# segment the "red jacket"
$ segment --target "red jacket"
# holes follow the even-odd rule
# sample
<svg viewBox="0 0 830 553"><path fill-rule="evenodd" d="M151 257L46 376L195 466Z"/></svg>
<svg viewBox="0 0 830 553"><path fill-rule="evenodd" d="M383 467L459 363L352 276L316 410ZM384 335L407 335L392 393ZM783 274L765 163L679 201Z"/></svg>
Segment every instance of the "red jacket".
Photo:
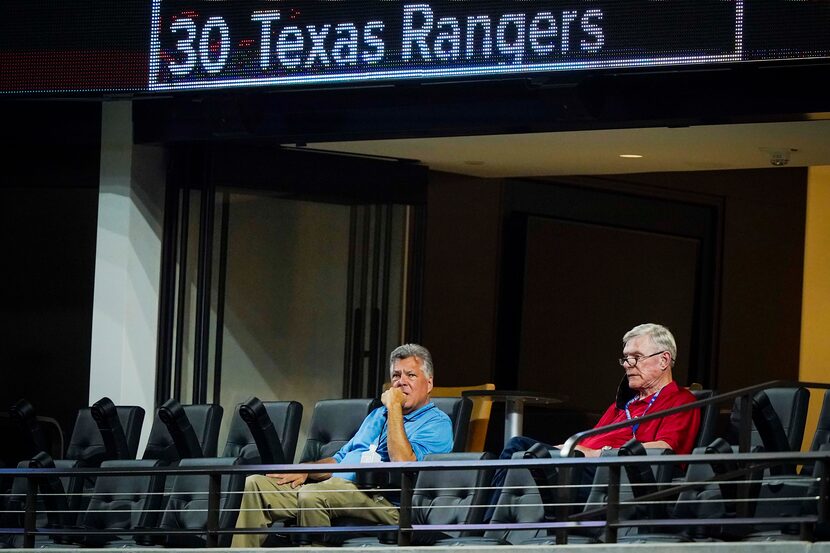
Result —
<svg viewBox="0 0 830 553"><path fill-rule="evenodd" d="M700 426L700 409L692 410L645 422L636 427L636 433L629 427L588 437L581 441L580 445L594 449L598 449L606 445L617 449L635 436L642 443L657 441L666 441L676 454L691 454ZM678 386L673 380L660 391L659 395L649 407L652 396L632 401L628 408L633 419L642 416L645 410L647 415L693 402L697 399L691 392ZM609 407L595 427L596 428L626 421L627 417L624 407L625 402L619 401Z"/></svg>

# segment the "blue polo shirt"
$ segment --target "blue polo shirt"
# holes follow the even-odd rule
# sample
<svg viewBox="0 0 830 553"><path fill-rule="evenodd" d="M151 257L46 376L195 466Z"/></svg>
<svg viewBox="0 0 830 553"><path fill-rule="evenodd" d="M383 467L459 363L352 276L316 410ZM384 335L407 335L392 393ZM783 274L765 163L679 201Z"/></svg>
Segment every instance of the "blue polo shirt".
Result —
<svg viewBox="0 0 830 553"><path fill-rule="evenodd" d="M447 415L431 402L421 408L403 416L405 432L417 460L421 461L427 454L452 452L453 438L451 421ZM337 463L358 464L363 453L369 450L371 444L377 444L377 452L384 463L389 461L387 437L387 407L381 406L370 413L364 420L354 437L332 456ZM335 473L334 476L354 481L357 475L353 473Z"/></svg>

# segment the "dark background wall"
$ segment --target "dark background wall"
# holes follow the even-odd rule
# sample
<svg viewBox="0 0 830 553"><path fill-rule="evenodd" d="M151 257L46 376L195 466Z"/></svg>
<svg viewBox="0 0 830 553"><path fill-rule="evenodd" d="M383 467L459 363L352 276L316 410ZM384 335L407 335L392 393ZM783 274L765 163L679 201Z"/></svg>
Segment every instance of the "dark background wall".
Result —
<svg viewBox="0 0 830 553"><path fill-rule="evenodd" d="M465 385L492 382L495 377L496 318L497 314L499 263L502 209L502 181L471 178L449 174L432 172L428 186L424 280L423 321L422 343L430 349L436 364L435 384L439 386Z"/></svg>
<svg viewBox="0 0 830 553"><path fill-rule="evenodd" d="M550 179L526 183L435 175L430 183L424 305L424 343L433 349L438 367L452 368L435 376L439 385L466 385L490 380L507 387L571 396L571 402L557 408L568 424L553 424L551 409L529 408L525 430L530 434L555 441L581 426L594 423L592 416L572 416L577 410L597 414L610 402L620 374L615 362L623 333L638 322L662 322L677 330L680 351L677 375L683 385L695 380L724 391L776 378L798 379L804 227L806 200L806 171L802 169L773 169ZM592 202L582 202L574 219L523 217L543 204L570 201L564 190L619 195L619 207L600 201L592 216ZM648 216L660 231L656 234L578 220L590 216L614 220L614 210L630 221ZM507 239L518 213L525 221L519 231L526 251L516 254L516 241ZM701 219L702 238L689 238L682 229L696 224L692 219ZM710 267L701 269L700 256L710 259ZM501 429L497 421L493 434L498 441ZM681 206L675 213L664 206ZM708 286L709 297L699 292Z"/></svg>
<svg viewBox="0 0 830 553"><path fill-rule="evenodd" d="M3 269L0 273L0 334L3 344L0 357L3 384L0 388L0 410L4 411L20 398L27 398L41 415L57 418L68 438L78 408L88 405L89 377L97 215L100 144L100 104L94 103L59 105L34 102L0 107L0 112L14 133L6 134L0 145L0 166L3 172L0 188L4 215L0 218L0 247L3 253Z"/></svg>
<svg viewBox="0 0 830 553"><path fill-rule="evenodd" d="M720 329L717 365L717 387L721 390L730 390L749 384L775 379L797 379L799 364L807 170L803 168L692 173L646 174L622 177L627 181L650 186L722 196L724 200Z"/></svg>

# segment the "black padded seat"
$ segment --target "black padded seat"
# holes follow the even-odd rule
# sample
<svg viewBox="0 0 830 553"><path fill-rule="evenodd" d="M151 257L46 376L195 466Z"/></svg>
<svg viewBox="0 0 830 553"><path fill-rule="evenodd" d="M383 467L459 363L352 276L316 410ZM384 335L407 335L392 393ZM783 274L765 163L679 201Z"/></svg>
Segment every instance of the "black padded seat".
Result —
<svg viewBox="0 0 830 553"><path fill-rule="evenodd" d="M43 450L54 459L63 458L64 450L64 438L63 431L57 421L50 417L38 416L33 405L24 398L11 407L8 414L0 413L0 435L4 436L6 440L0 460L7 466L13 466L23 460L33 457Z"/></svg>
<svg viewBox="0 0 830 553"><path fill-rule="evenodd" d="M422 525L479 524L483 522L486 501L490 494L488 487L494 471L489 468L478 469L423 471L419 474L412 500L413 512L413 523ZM425 545L440 544L443 539L454 539L472 535L471 531L455 532L431 532L416 532L413 537L413 543L417 545ZM453 452L455 453L427 455L424 461L475 461L492 459L493 455L487 452ZM462 447L467 442L463 440Z"/></svg>
<svg viewBox="0 0 830 553"><path fill-rule="evenodd" d="M632 465L625 466L620 472L619 493L620 504L618 514L620 520L645 520L651 517L665 515L655 511L653 506L636 505L637 497L656 491L656 487L668 484L671 480L673 471L670 465ZM610 470L608 466L597 466L593 482L586 504L586 511L607 504L607 490ZM625 455L654 457L673 454L672 450L657 448L643 448L641 444L635 440L631 440L619 449L614 449L600 452L601 457L612 457ZM600 540L601 530L590 529L569 533L568 543L585 543L585 540ZM627 528L620 528L617 539L621 543L626 539L632 539L640 533L634 526ZM542 543L539 539L522 541L523 545L538 545ZM682 538L678 541L689 541Z"/></svg>
<svg viewBox="0 0 830 553"><path fill-rule="evenodd" d="M490 491L484 489L492 479L492 469L468 469L421 471L417 479L412 499L412 524L418 525L481 524L485 508L476 506L483 506ZM456 539L470 534L457 532L418 531L413 534L412 545L441 545L443 539ZM426 456L425 461L476 461L493 458L491 453L463 452L445 454L434 454ZM348 539L342 544L347 547L394 545L396 536L364 537Z"/></svg>
<svg viewBox="0 0 830 553"><path fill-rule="evenodd" d="M63 547L71 547L75 538L61 535L59 529L76 527L79 514L84 507L82 499L82 479L78 478L46 476L38 481L39 496L36 507L37 513L36 527L54 529L55 533L36 536L35 544L37 548L53 545L57 542ZM22 469L34 468L43 469L53 468L64 469L78 467L78 462L71 460L54 460L47 454L42 452L30 460L20 462L17 468ZM7 506L8 511L23 511L25 504L25 499L28 488L27 478L18 477L13 480L10 497ZM23 527L23 515L18 513L5 518L10 527ZM4 541L13 547L22 547L23 535L8 535Z"/></svg>
<svg viewBox="0 0 830 553"><path fill-rule="evenodd" d="M65 458L78 461L80 466L87 467L98 467L104 460L108 460L109 455L98 425L93 417L91 407L86 407L79 410L67 449ZM126 458L132 458L136 457L145 412L143 408L136 406L117 406L116 410L126 441Z"/></svg>
<svg viewBox="0 0 830 553"><path fill-rule="evenodd" d="M358 399L332 399L319 401L315 406L305 444L298 463L305 463L331 457L353 437L368 414L382 405L378 398L360 398ZM272 534L266 538L265 546L282 546L292 543L292 540L280 535ZM336 544L342 541L333 535L326 538L326 543ZM335 525L341 524L348 525L348 521L344 517L333 521ZM292 521L275 522L273 526L285 524L291 525ZM302 542L306 537L295 536L294 541Z"/></svg>
<svg viewBox="0 0 830 553"><path fill-rule="evenodd" d="M830 444L830 388L824 392L821 410L818 419L816 428L811 442L810 451L819 451L821 448ZM802 468L801 475L811 475L814 470L813 463L806 463Z"/></svg>
<svg viewBox="0 0 830 553"><path fill-rule="evenodd" d="M758 501L754 506L753 515L758 518L810 516L816 516L818 512L818 498L820 494L820 482L824 475L823 465L818 464L814 467L805 467L806 471L800 475L788 474L773 476L765 476L757 492ZM788 541L799 538L800 530L799 525L787 522L776 525L758 525L747 535L742 537L742 541ZM820 444L817 451L830 452L830 444ZM816 534L824 532L823 525L819 523Z"/></svg>
<svg viewBox="0 0 830 553"><path fill-rule="evenodd" d="M716 401L705 406L700 409L701 419L697 438L693 447L703 447L711 443L715 436L719 413L719 406ZM690 390L697 400L707 399L714 396L716 392L710 389L704 389L700 390Z"/></svg>
<svg viewBox="0 0 830 553"><path fill-rule="evenodd" d="M679 494L675 503L670 509L669 518L678 519L696 519L733 518L736 513L736 504L732 500L736 494L735 484L704 482L715 478L717 474L722 474L738 467L733 463L714 464L692 463L688 466L684 479L673 482L690 485L701 482L699 486L687 489ZM630 539L636 542L677 543L690 541L720 541L724 539L735 540L736 536L730 534L731 530L728 526L721 527L706 525L695 526L691 525L671 531L659 532L654 531L632 535ZM711 454L737 453L737 446L731 446L725 439L717 438L710 446L695 448L692 453L696 455ZM763 452L763 446L753 446L751 452ZM620 543L628 543L628 538L619 538ZM758 479L762 475L756 474L751 479Z"/></svg>
<svg viewBox="0 0 830 553"><path fill-rule="evenodd" d="M138 406L113 406L110 401L107 406L108 410L115 409L114 413L108 411L107 415L118 420L103 421L103 424L120 424L123 435L123 441L117 451L113 449L111 441L105 439L94 416L92 407L86 407L79 410L67 449L65 459L51 460L56 468L64 469L75 468L98 468L102 462L110 459L115 455L125 455L129 458L135 459L144 417L144 409ZM68 511L75 511L73 525L85 509L94 485L94 478L86 477L60 478L63 488L68 496Z"/></svg>
<svg viewBox="0 0 830 553"><path fill-rule="evenodd" d="M467 397L436 397L430 399L435 405L449 416L452 423L453 433L453 447L452 452L463 452L466 446L472 408L472 400Z"/></svg>
<svg viewBox="0 0 830 553"><path fill-rule="evenodd" d="M205 475L177 474L167 478L171 483L171 494L161 520L160 529L184 529L205 530L207 526L207 516L209 476ZM221 482L219 529L231 529L235 527L244 487L245 475L240 473L222 475ZM204 534L186 535L169 533L163 543L167 547L204 547L206 542ZM230 463L224 458L193 458L180 460L179 467L222 467L241 464L239 458L233 459ZM229 533L219 536L218 543L219 547L229 547L232 537Z"/></svg>
<svg viewBox="0 0 830 553"><path fill-rule="evenodd" d="M767 475L762 482L758 491L758 502L754 510L755 517L787 517L817 514L817 505L814 499L819 493L818 479L822 477L821 465L808 464L803 465L800 475L788 474ZM790 541L799 539L799 526L794 524L781 524L776 528L770 528L769 525L756 527L754 531L743 537L741 541ZM830 451L830 389L824 392L821 410L811 444L810 451ZM821 534L824 530L820 525L816 532Z"/></svg>
<svg viewBox="0 0 830 553"><path fill-rule="evenodd" d="M225 447L223 453L223 457L240 457L243 464L290 464L294 462L303 410L302 405L295 401L268 401L259 403L264 410L276 435L281 449L282 460L276 460L277 453L266 455L267 462L263 460L257 443L248 423L240 416L240 407L246 404L240 404L235 411L230 427ZM270 456L274 456L274 460L268 460Z"/></svg>
<svg viewBox="0 0 830 553"><path fill-rule="evenodd" d="M772 388L758 392L753 398L753 419L751 441L751 446L763 446L766 451L796 451L800 450L804 434L810 393L804 386L795 388ZM731 414L728 441L734 445L738 444L742 398L736 398ZM764 424L760 429L758 423Z"/></svg>
<svg viewBox="0 0 830 553"><path fill-rule="evenodd" d="M489 524L536 523L546 521L542 497L530 470L523 468L511 468L507 472L504 484L491 520ZM485 530L483 536L463 536L441 540L438 545L445 546L483 547L499 545L552 545L556 543L556 536L548 535L545 529L534 530L520 529L507 530ZM595 543L598 541L592 536L572 534L569 537L569 543L578 544ZM525 452L518 452L513 455L514 459L525 459Z"/></svg>
<svg viewBox="0 0 830 553"><path fill-rule="evenodd" d="M811 451L818 451L821 445L830 444L830 388L824 392L821 410L814 435L811 444Z"/></svg>
<svg viewBox="0 0 830 553"><path fill-rule="evenodd" d="M212 404L195 404L191 405L181 405L184 414L187 418L195 436L202 455L208 457L215 457L217 453L219 431L223 414L223 409L220 405ZM142 459L159 459L165 464L171 464L183 458L181 453L187 453L186 448L178 447L166 424L162 420L157 409L153 422L147 444Z"/></svg>
<svg viewBox="0 0 830 553"><path fill-rule="evenodd" d="M333 456L336 452L352 438L368 414L382 404L377 398L365 398L363 399L341 399L321 400L315 405L310 426L305 445L300 457L300 463L314 461Z"/></svg>
<svg viewBox="0 0 830 553"><path fill-rule="evenodd" d="M164 475L128 475L108 476L104 474L97 477L91 500L80 520L81 528L95 530L113 530L111 535L89 535L80 541L86 547L110 547L132 545L131 531L139 528L156 526L152 520L159 515L153 511L161 509ZM149 468L161 466L162 460L132 460L122 461L116 460L102 462L101 469L138 468Z"/></svg>

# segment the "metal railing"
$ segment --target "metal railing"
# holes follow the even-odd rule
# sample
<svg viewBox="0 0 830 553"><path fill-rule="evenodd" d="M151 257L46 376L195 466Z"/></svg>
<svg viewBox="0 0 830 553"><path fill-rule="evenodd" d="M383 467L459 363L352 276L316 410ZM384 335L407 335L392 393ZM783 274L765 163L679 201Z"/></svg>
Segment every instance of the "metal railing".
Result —
<svg viewBox="0 0 830 553"><path fill-rule="evenodd" d="M585 438L619 429L637 425L643 422L665 417L674 414L701 408L711 404L722 403L730 399L743 398L741 405L739 436L739 452L744 453L749 451L750 445L752 422L752 398L755 393L773 388L786 388L799 387L823 389L830 389L830 384L822 383L777 380L763 383L720 394L680 406L606 426L587 430L574 434L565 441L561 450L561 456L572 456L576 445Z"/></svg>
<svg viewBox="0 0 830 553"><path fill-rule="evenodd" d="M24 548L34 547L36 537L44 535L81 536L133 536L186 534L204 536L206 547L217 547L220 537L232 534L328 534L357 532L375 534L396 532L398 545L410 545L414 535L423 532L481 532L495 530L544 530L556 536L558 543L567 543L570 531L589 528L603 533L604 542L615 543L621 528L663 528L693 526L769 526L798 524L801 538L810 540L817 525L827 523L828 480L827 473L830 451L748 453L751 428L751 399L753 394L769 388L802 386L810 388L830 389L829 384L773 381L723 394L633 420L575 434L566 441L560 458L471 461L436 461L347 465L253 465L165 467L142 468L0 469L0 477L25 478L27 483L21 527L0 528L0 534L22 535ZM320 472L356 472L381 471L400 476L399 520L397 525L371 525L340 527L295 527L238 529L219 526L222 496L242 491L222 491L222 477L241 474ZM44 478L69 477L160 476L203 475L208 477L207 504L204 527L191 529L150 528L106 529L38 527L38 500ZM747 494L750 479L765 469L778 465L815 464L815 495L797 499L814 503L815 507L799 515L762 518L735 516L700 519L661 518L633 519L623 514L633 504L621 497L623 467L672 465L682 466L734 463L737 469L695 482L673 482L637 497L635 503L641 505L660 501L672 503L684 492L730 482L743 487L734 501L761 501ZM418 474L423 471L446 470L492 470L557 468L559 479L549 487L560 490L557 503L541 505L546 511L558 513L535 522L525 523L435 525L417 524L412 501ZM573 457L574 446L585 437L743 396L739 454L723 454L608 457L591 458ZM575 470L608 467L607 496L603 504L574 513L577 504L566 501ZM470 507L483 509L490 506L483 504Z"/></svg>

